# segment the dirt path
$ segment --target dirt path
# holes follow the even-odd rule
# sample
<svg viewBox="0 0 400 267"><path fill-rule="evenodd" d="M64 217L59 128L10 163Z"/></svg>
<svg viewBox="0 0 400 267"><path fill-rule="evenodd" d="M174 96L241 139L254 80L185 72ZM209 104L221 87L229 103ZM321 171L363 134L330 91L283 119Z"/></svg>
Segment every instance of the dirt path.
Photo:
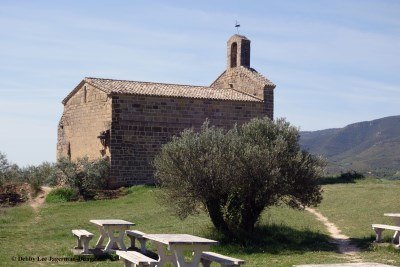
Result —
<svg viewBox="0 0 400 267"><path fill-rule="evenodd" d="M358 253L361 251L358 247L352 244L349 237L341 233L341 232L335 224L331 222L323 215L319 212L311 208L306 208L306 210L316 216L316 218L324 224L330 234L331 238L331 242L337 245L340 253L345 255L350 261L355 262L361 262L362 260Z"/></svg>
<svg viewBox="0 0 400 267"><path fill-rule="evenodd" d="M43 186L42 189L35 198L29 200L29 205L36 211L37 211L39 207L43 204L47 195L51 190L51 188L46 186Z"/></svg>

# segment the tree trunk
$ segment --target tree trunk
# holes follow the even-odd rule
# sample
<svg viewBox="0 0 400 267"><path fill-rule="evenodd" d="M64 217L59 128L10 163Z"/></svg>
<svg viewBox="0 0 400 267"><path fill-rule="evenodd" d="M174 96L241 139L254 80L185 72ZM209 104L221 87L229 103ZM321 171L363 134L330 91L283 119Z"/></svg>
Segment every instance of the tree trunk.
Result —
<svg viewBox="0 0 400 267"><path fill-rule="evenodd" d="M218 200L212 199L214 200L208 200L206 204L207 209L211 220L216 229L220 231L224 234L227 235L231 235L231 232L228 226L223 217L223 215L220 208L220 204Z"/></svg>
<svg viewBox="0 0 400 267"><path fill-rule="evenodd" d="M242 219L240 224L239 227L242 231L248 232L252 232L257 221L263 209L264 208L258 207L257 208L255 204L252 206L250 206L242 210Z"/></svg>

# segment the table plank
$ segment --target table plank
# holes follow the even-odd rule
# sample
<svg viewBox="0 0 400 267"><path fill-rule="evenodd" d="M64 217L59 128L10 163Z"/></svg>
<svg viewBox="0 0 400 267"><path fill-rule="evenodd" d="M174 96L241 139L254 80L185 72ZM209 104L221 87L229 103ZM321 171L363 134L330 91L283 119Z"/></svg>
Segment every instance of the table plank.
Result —
<svg viewBox="0 0 400 267"><path fill-rule="evenodd" d="M90 222L100 226L112 226L125 225L130 225L128 226L136 225L133 223L128 221L117 219L103 219L99 220L90 220Z"/></svg>
<svg viewBox="0 0 400 267"><path fill-rule="evenodd" d="M393 217L400 217L400 213L384 213L384 216Z"/></svg>
<svg viewBox="0 0 400 267"><path fill-rule="evenodd" d="M211 245L218 244L218 241L216 241L196 236L185 234L145 234L144 237L150 240L151 240L168 245Z"/></svg>

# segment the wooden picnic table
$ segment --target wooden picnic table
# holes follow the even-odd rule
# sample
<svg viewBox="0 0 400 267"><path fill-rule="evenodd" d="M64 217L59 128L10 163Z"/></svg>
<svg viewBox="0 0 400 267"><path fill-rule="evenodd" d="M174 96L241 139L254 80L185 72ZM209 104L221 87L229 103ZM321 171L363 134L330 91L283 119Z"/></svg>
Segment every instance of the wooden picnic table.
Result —
<svg viewBox="0 0 400 267"><path fill-rule="evenodd" d="M144 237L149 240L153 242L157 248L157 252L159 256L159 262L157 266L164 266L166 262L170 262L176 267L198 267L200 263L201 255L203 251L209 250L210 246L219 243L216 241L212 240L187 234L145 234ZM193 251L193 257L191 262L186 262L184 258L184 251ZM167 254L165 250L165 246L167 249L171 254Z"/></svg>
<svg viewBox="0 0 400 267"><path fill-rule="evenodd" d="M384 217L385 216L391 217L396 225L396 226L400 226L400 213L384 213Z"/></svg>
<svg viewBox="0 0 400 267"><path fill-rule="evenodd" d="M395 225L400 227L400 213L384 213L384 216L391 217ZM393 241L399 243L400 239L399 241L400 234L399 231L395 231L395 233L393 237Z"/></svg>
<svg viewBox="0 0 400 267"><path fill-rule="evenodd" d="M101 235L98 240L95 247L97 248L101 248L105 238L110 239L104 249L104 252L109 252L113 249L117 249L126 250L126 247L123 242L125 231L129 229L129 227L135 225L134 223L123 220L115 219L104 219L100 220L90 220L90 222L95 224L99 230ZM113 233L118 232L118 237L115 237Z"/></svg>

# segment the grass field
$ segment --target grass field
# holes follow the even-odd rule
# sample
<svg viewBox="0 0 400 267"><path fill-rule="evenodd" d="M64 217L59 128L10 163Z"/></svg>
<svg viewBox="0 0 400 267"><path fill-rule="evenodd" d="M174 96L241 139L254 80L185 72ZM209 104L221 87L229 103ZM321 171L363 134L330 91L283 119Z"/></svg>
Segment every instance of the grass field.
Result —
<svg viewBox="0 0 400 267"><path fill-rule="evenodd" d="M117 218L135 222L134 228L149 233L187 233L219 240L222 243L211 250L247 260L246 266L290 266L294 264L317 263L339 263L349 261L337 252L335 246L329 243L327 233L323 225L307 212L290 210L284 207L274 207L264 212L255 233L249 237L246 243L226 242L214 232L207 216L204 214L181 221L167 209L156 202L157 188L139 186L131 188L129 194L118 199L97 201L45 204L36 212L26 205L0 210L0 266L31 266L54 263L49 258L72 257L70 250L76 243L71 234L71 229L84 228L98 235L97 229L88 220L93 219ZM364 249L360 254L363 260L400 265L400 252L395 250L390 246L372 246L373 233L370 223L391 223L390 219L383 216L384 212L400 212L396 196L400 188L400 182L382 182L378 180L366 180L351 184L334 184L324 186L324 200L318 209ZM91 262L63 262L58 264L72 266L76 265L97 266L123 266L116 256ZM28 259L33 258L32 262L21 261L17 259ZM38 257L45 260L38 262ZM386 237L389 241L389 232ZM94 245L95 239L90 244Z"/></svg>
<svg viewBox="0 0 400 267"><path fill-rule="evenodd" d="M344 184L326 185L324 188L324 200L317 209L322 213L331 221L335 223L343 233L351 237L352 239L363 251L361 255L365 261L375 261L400 266L400 252L387 244L377 245L371 244L375 237L373 230L371 228L371 223L381 223L393 225L393 221L388 217L386 217L382 214L393 212L397 213L400 212L400 206L398 194L400 187L400 181L393 181L374 179L366 179L353 184ZM391 231L383 231L386 242L390 242L393 232Z"/></svg>

